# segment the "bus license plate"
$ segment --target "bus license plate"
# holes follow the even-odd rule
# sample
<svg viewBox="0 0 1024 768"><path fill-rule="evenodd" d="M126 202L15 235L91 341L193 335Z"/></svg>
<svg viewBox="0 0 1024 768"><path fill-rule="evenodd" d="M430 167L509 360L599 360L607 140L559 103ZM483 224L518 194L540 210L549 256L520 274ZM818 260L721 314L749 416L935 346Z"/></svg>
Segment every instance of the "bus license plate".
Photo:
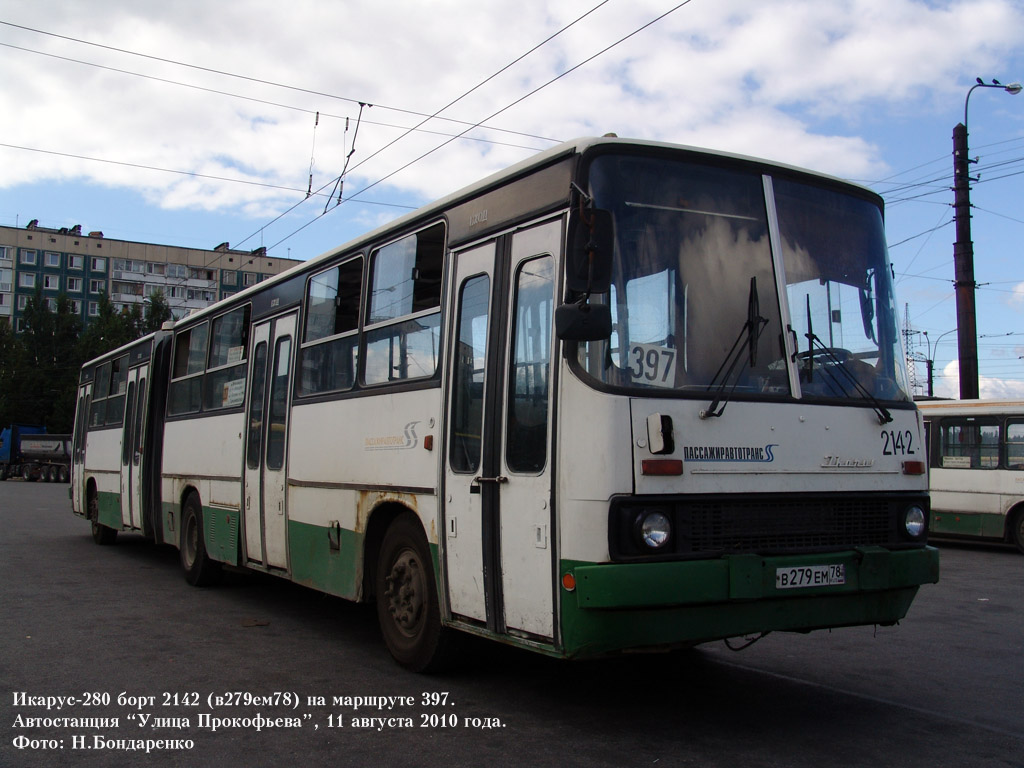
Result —
<svg viewBox="0 0 1024 768"><path fill-rule="evenodd" d="M778 568L776 572L776 589L786 589L841 585L845 584L845 564L832 564L824 565Z"/></svg>

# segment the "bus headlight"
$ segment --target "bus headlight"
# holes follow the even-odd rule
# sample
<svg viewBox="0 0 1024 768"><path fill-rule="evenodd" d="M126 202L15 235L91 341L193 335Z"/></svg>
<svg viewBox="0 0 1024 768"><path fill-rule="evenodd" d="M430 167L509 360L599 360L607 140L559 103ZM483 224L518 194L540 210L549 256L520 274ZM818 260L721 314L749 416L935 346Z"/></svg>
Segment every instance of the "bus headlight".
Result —
<svg viewBox="0 0 1024 768"><path fill-rule="evenodd" d="M671 538L672 529L671 522L668 516L659 510L642 510L636 518L636 534L639 542L645 549L658 551L666 548Z"/></svg>
<svg viewBox="0 0 1024 768"><path fill-rule="evenodd" d="M907 535L911 538L917 539L924 533L926 525L926 516L924 511L920 506L914 505L906 509L904 516L904 524Z"/></svg>

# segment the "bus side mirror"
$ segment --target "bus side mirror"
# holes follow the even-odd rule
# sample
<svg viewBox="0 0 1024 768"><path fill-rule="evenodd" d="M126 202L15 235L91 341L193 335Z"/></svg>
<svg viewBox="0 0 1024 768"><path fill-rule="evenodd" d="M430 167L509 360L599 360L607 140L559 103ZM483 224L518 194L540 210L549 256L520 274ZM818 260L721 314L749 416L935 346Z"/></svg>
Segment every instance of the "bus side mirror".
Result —
<svg viewBox="0 0 1024 768"><path fill-rule="evenodd" d="M592 293L605 293L610 289L614 236L613 222L611 212L603 209L583 208L579 215L572 217L569 230L566 275L566 287L568 291L588 295Z"/></svg>
<svg viewBox="0 0 1024 768"><path fill-rule="evenodd" d="M610 305L606 304L574 303L560 305L555 311L555 328L558 338L568 341L596 341L610 338L612 330L612 323Z"/></svg>

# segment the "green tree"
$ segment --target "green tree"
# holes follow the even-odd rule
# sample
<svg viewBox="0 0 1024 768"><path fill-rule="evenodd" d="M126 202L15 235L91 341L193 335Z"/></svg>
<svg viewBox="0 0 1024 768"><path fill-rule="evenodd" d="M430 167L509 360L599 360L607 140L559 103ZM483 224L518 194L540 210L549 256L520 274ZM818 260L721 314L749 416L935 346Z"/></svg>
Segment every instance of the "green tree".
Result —
<svg viewBox="0 0 1024 768"><path fill-rule="evenodd" d="M22 315L23 331L21 335L22 357L15 370L17 381L14 390L20 395L15 420L45 425L50 432L70 432L74 416L74 394L80 362L77 350L77 344L81 329L81 320L73 311L72 301L63 293L57 298L55 311L50 309L49 302L42 297L40 288L28 301Z"/></svg>
<svg viewBox="0 0 1024 768"><path fill-rule="evenodd" d="M21 386L18 375L24 368L24 349L20 339L14 332L8 318L0 318L0 427L6 426L20 419L19 411Z"/></svg>
<svg viewBox="0 0 1024 768"><path fill-rule="evenodd" d="M129 315L117 311L107 295L105 292L99 296L98 307L98 315L93 318L80 337L78 359L83 362L90 360L118 347L128 343L137 337L136 330L133 326Z"/></svg>
<svg viewBox="0 0 1024 768"><path fill-rule="evenodd" d="M169 305L162 290L157 289L146 299L145 306L143 326L143 333L149 333L160 330L164 322L171 320L173 316Z"/></svg>

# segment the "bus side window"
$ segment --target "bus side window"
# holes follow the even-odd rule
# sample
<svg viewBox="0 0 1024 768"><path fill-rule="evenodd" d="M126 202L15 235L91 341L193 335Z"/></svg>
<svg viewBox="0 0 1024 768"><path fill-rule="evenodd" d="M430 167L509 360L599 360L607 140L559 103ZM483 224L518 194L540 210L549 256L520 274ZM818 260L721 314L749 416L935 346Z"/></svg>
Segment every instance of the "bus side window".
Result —
<svg viewBox="0 0 1024 768"><path fill-rule="evenodd" d="M1024 422L1020 421L1009 421L1006 426L1006 465L1009 470L1024 470Z"/></svg>
<svg viewBox="0 0 1024 768"><path fill-rule="evenodd" d="M299 366L299 381L298 394L303 395L348 390L354 386L358 359L358 323L361 293L363 260L361 256L312 277L307 290L305 328Z"/></svg>
<svg viewBox="0 0 1024 768"><path fill-rule="evenodd" d="M99 366L96 370L89 419L89 428L103 427L106 419L106 399L110 383L111 363L107 362Z"/></svg>
<svg viewBox="0 0 1024 768"><path fill-rule="evenodd" d="M983 422L975 418L955 418L941 421L941 467L959 469L996 469L999 464L1000 426L989 419Z"/></svg>
<svg viewBox="0 0 1024 768"><path fill-rule="evenodd" d="M440 331L440 306L445 240L444 224L440 223L375 250L371 262L372 272L367 331L364 379L368 385L419 378L429 378L435 374L439 355Z"/></svg>
<svg viewBox="0 0 1024 768"><path fill-rule="evenodd" d="M208 333L208 324L204 323L178 334L175 339L175 344L173 357L172 378L168 400L170 415L199 412L201 405L201 390L202 374L205 368Z"/></svg>
<svg viewBox="0 0 1024 768"><path fill-rule="evenodd" d="M109 425L120 425L124 419L125 401L125 395L127 390L128 358L127 354L112 361L111 376L105 423Z"/></svg>
<svg viewBox="0 0 1024 768"><path fill-rule="evenodd" d="M247 367L246 356L250 323L250 305L245 305L214 319L212 325L210 359L204 383L204 409L208 410L241 406L244 402Z"/></svg>

